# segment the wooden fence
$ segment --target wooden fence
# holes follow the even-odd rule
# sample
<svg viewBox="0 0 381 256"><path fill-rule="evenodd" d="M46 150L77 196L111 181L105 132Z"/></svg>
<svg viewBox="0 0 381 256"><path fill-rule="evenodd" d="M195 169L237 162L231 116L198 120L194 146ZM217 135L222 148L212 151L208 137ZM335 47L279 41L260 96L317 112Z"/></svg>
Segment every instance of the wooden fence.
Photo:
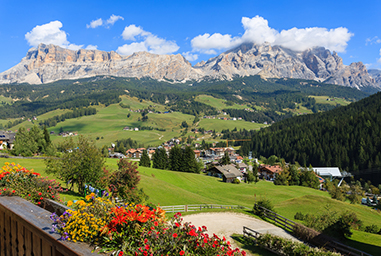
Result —
<svg viewBox="0 0 381 256"><path fill-rule="evenodd" d="M200 211L207 209L250 209L250 208L238 205L226 205L208 204L196 204L192 205L183 205L165 206L161 206L159 207L169 213L183 212Z"/></svg>
<svg viewBox="0 0 381 256"><path fill-rule="evenodd" d="M323 247L329 250L338 252L343 255L360 256L372 256L372 255L352 247L346 245L334 240L327 236L323 235L319 235L318 239L314 240L319 240L318 245L312 241L308 241L320 247ZM258 205L254 205L262 210L265 217L274 221L281 227L286 230L293 232L294 228L297 223L286 218L276 213ZM307 229L309 229L300 224L297 224L302 226Z"/></svg>
<svg viewBox="0 0 381 256"><path fill-rule="evenodd" d="M51 213L19 197L10 197L0 196L0 256L16 256L21 255L32 256L56 256L99 255L96 253L91 253L91 248L86 244L72 243L59 240L60 235L51 231L52 225L50 218Z"/></svg>

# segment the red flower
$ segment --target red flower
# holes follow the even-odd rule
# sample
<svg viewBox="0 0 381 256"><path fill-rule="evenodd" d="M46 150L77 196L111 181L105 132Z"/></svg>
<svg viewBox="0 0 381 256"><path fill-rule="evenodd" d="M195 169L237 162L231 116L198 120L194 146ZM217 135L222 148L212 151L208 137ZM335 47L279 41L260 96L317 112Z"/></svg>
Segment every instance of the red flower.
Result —
<svg viewBox="0 0 381 256"><path fill-rule="evenodd" d="M155 226L158 226L158 222L156 220L154 223Z"/></svg>
<svg viewBox="0 0 381 256"><path fill-rule="evenodd" d="M178 236L177 233L173 233L175 234L171 235L175 238Z"/></svg>
<svg viewBox="0 0 381 256"><path fill-rule="evenodd" d="M38 205L42 204L40 203L42 202L38 202Z"/></svg>
<svg viewBox="0 0 381 256"><path fill-rule="evenodd" d="M175 223L176 226L179 227L180 227L180 224L179 223Z"/></svg>
<svg viewBox="0 0 381 256"><path fill-rule="evenodd" d="M43 200L43 197L41 197L40 200Z"/></svg>
<svg viewBox="0 0 381 256"><path fill-rule="evenodd" d="M15 190L13 190L12 193L15 193Z"/></svg>
<svg viewBox="0 0 381 256"><path fill-rule="evenodd" d="M185 253L182 249L179 254L182 255L186 254Z"/></svg>
<svg viewBox="0 0 381 256"><path fill-rule="evenodd" d="M118 256L122 256L123 255L123 251L120 251L118 255Z"/></svg>
<svg viewBox="0 0 381 256"><path fill-rule="evenodd" d="M37 194L40 196L43 194L40 192Z"/></svg>

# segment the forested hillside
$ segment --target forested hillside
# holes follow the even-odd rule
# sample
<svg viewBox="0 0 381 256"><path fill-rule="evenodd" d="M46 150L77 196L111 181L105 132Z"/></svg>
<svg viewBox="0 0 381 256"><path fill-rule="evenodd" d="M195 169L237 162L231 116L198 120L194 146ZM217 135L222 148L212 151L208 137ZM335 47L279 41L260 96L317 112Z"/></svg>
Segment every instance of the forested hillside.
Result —
<svg viewBox="0 0 381 256"><path fill-rule="evenodd" d="M148 79L118 78L108 76L75 80L58 81L50 84L39 85L17 84L0 85L0 95L7 99L11 98L14 102L1 102L0 107L0 119L28 117L40 115L56 109L72 109L101 104L107 105L120 102L119 95L126 95L166 105L170 109L186 114L199 115L216 115L216 109L195 100L197 95L205 94L238 104L246 104L255 114L250 114L237 110L232 109L228 111L241 116L248 121L265 122L275 122L299 113L299 108L312 112L323 111L334 108L338 105L317 103L315 99L309 96L322 96L342 98L351 101L356 101L368 95L356 89L341 86L325 84L314 81L291 79L274 79L264 80L258 76L240 77L230 81L213 80L196 83L189 82L182 84Z"/></svg>
<svg viewBox="0 0 381 256"><path fill-rule="evenodd" d="M260 155L268 157L272 155L276 155L284 158L289 162L298 162L305 167L311 164L314 166L337 166L344 170L353 172L359 170L381 167L381 92L344 107L340 107L330 111L322 113L298 116L281 121L274 124L270 127L256 131L249 131L231 132L225 135L226 138L237 138L252 137L251 143L244 143L241 150L244 155L248 155L249 151L253 151L253 155L258 156Z"/></svg>

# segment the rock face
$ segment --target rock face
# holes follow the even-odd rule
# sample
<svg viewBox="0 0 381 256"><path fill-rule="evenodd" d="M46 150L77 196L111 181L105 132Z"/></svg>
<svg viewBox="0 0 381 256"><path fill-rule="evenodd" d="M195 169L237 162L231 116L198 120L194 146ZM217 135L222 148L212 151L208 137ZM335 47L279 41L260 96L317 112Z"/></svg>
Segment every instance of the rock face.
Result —
<svg viewBox="0 0 381 256"><path fill-rule="evenodd" d="M182 55L159 55L142 52L135 53L129 56L122 56L114 52L107 52L96 50L82 50L74 51L62 48L58 46L40 44L37 49L31 48L21 62L12 68L0 74L0 83L4 83L25 82L35 84L51 82L64 79L74 79L97 76L98 75L108 75L122 77L147 77L158 80L165 79L179 81L193 79L199 79L201 76Z"/></svg>
<svg viewBox="0 0 381 256"><path fill-rule="evenodd" d="M381 90L381 73L376 72L371 76L361 62L353 63L349 66L343 65L342 60L337 54L322 47L317 47L301 52L296 52L285 48L265 43L261 45L251 44L243 44L236 48L223 53L205 62L201 62L193 66L181 55L159 55L142 52L135 53L129 56L122 56L114 52L107 52L96 50L82 50L74 51L62 48L58 46L41 44L37 48L31 48L21 62L12 68L0 74L0 83L26 82L31 84L46 83L63 79L75 79L103 75L108 75L122 77L147 77L158 80L172 80L178 82L183 82L189 80L200 80L208 78L230 80L237 76L260 75L264 77L285 78L295 78L316 80L334 84L353 87L360 89L364 86L371 86Z"/></svg>

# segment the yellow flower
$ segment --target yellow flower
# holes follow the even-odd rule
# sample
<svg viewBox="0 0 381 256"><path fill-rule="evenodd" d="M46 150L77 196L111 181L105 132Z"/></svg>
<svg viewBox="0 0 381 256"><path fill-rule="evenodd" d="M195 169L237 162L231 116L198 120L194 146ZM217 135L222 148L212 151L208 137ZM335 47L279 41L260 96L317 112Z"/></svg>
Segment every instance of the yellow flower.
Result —
<svg viewBox="0 0 381 256"><path fill-rule="evenodd" d="M73 205L73 202L71 200L67 202L67 206L69 207Z"/></svg>

